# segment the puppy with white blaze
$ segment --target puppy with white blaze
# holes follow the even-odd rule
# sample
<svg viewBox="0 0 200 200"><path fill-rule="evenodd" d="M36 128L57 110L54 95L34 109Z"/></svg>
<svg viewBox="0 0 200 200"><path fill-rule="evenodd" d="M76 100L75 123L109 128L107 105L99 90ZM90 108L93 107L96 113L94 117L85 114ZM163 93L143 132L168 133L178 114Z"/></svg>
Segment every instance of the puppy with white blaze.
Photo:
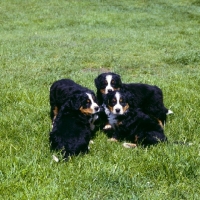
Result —
<svg viewBox="0 0 200 200"><path fill-rule="evenodd" d="M113 91L108 93L105 97L104 101L107 111L108 120L114 131L111 140L115 141L122 140L127 140L132 143L124 143L124 146L128 148L134 147L138 144L141 144L145 146L157 144L160 142L168 141L165 135L162 127L159 122L159 120L154 117L150 116L146 114L139 108L129 108L129 102L135 97L130 93L117 91Z"/></svg>
<svg viewBox="0 0 200 200"><path fill-rule="evenodd" d="M115 128L118 122L117 121L117 117L118 115L122 115L126 113L129 107L128 103L126 103L124 98L120 92L114 92L116 93L111 92L105 96L105 111L107 115L108 119L108 123L109 122L107 126L111 125L113 129L114 128ZM109 97L112 95L112 98Z"/></svg>

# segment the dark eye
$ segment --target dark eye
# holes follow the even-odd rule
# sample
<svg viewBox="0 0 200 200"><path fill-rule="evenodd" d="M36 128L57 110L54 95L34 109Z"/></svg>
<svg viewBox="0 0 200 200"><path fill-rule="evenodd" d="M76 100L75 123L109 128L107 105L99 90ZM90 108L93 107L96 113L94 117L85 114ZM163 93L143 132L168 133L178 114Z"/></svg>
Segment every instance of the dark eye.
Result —
<svg viewBox="0 0 200 200"><path fill-rule="evenodd" d="M115 97L112 101L114 104L116 101Z"/></svg>

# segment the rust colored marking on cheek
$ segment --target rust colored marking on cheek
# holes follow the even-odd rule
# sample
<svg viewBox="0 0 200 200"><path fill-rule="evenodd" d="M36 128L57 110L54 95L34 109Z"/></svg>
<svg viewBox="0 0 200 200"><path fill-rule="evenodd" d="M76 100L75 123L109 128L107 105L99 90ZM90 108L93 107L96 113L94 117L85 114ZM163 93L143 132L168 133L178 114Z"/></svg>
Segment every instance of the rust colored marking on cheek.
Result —
<svg viewBox="0 0 200 200"><path fill-rule="evenodd" d="M120 90L120 88L114 88L114 91L116 91Z"/></svg>
<svg viewBox="0 0 200 200"><path fill-rule="evenodd" d="M99 91L103 94L105 94L105 89L102 89Z"/></svg>
<svg viewBox="0 0 200 200"><path fill-rule="evenodd" d="M129 109L129 105L127 103L126 106L123 107L123 112L125 112Z"/></svg>
<svg viewBox="0 0 200 200"><path fill-rule="evenodd" d="M84 114L89 115L93 114L93 110L90 108L86 108L85 110L82 106L80 109L80 111Z"/></svg>
<svg viewBox="0 0 200 200"><path fill-rule="evenodd" d="M109 106L108 105L108 109L113 113L113 107Z"/></svg>

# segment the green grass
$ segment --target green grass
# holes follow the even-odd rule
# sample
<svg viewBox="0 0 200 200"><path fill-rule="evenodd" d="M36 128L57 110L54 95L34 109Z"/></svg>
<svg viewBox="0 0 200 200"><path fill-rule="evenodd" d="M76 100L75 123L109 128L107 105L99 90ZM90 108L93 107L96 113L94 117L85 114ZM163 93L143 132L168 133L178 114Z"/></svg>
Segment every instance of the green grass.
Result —
<svg viewBox="0 0 200 200"><path fill-rule="evenodd" d="M0 67L1 71L0 100L0 199L101 199L178 199L200 199L199 183L200 179L200 128L199 124L200 90L200 36L200 4L198 0L157 0L153 1L141 0L132 1L128 0L117 1L105 0L63 1L8 0L0 2ZM140 82L157 85L163 90L165 105L174 111L174 115L169 116L165 131L170 143L160 145L146 149L139 147L135 149L126 149L122 147L122 143L110 143L102 132L98 131L89 155L74 157L68 162L62 162L56 163L52 161L52 154L49 150L48 136L51 125L49 117L49 87L55 80L66 77L72 79L78 83L95 90L93 80L100 72L112 71L120 74L124 82ZM179 145L174 145L173 141L193 142L193 146Z"/></svg>

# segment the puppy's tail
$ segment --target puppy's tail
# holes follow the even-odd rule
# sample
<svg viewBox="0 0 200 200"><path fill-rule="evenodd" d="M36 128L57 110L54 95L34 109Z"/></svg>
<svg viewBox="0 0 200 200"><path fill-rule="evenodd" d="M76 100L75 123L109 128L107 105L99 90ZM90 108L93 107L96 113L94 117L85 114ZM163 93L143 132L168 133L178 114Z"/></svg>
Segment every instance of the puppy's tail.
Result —
<svg viewBox="0 0 200 200"><path fill-rule="evenodd" d="M173 111L172 110L168 110L166 114L167 115L173 114Z"/></svg>

